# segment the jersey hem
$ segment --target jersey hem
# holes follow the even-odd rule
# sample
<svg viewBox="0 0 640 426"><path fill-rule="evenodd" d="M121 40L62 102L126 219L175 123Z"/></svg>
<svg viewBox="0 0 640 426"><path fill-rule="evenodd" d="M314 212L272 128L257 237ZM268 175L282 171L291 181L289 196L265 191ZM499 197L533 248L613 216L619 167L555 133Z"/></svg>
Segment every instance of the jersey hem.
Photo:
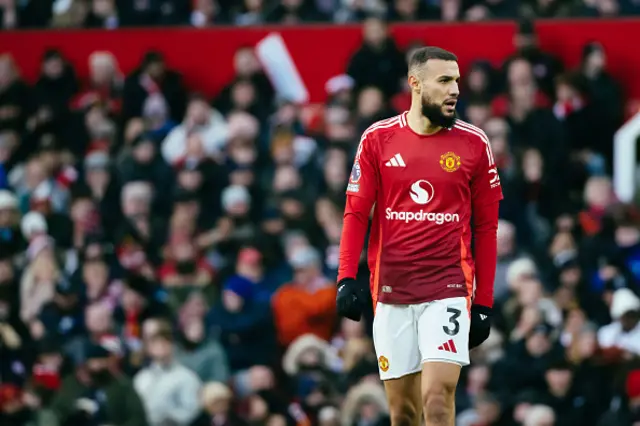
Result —
<svg viewBox="0 0 640 426"><path fill-rule="evenodd" d="M414 305L433 302L463 297L468 299L469 295L452 295L452 296L436 298L432 298L418 299L414 301L400 302L390 302L382 301L379 297L377 303L382 303L380 304L395 306L393 305L405 306Z"/></svg>

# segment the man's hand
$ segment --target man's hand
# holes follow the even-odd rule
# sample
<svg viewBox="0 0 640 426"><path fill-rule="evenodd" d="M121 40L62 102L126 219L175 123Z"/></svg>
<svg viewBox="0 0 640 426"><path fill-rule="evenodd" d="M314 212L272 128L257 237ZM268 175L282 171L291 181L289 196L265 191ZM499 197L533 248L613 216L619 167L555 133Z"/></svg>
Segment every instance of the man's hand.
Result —
<svg viewBox="0 0 640 426"><path fill-rule="evenodd" d="M339 315L355 321L360 321L361 316L367 299L367 290L364 285L351 278L343 278L338 284L338 290L336 298L337 310Z"/></svg>
<svg viewBox="0 0 640 426"><path fill-rule="evenodd" d="M491 325L492 310L491 308L479 305L473 305L471 309L471 320L469 342L469 349L472 349L480 345L489 337Z"/></svg>

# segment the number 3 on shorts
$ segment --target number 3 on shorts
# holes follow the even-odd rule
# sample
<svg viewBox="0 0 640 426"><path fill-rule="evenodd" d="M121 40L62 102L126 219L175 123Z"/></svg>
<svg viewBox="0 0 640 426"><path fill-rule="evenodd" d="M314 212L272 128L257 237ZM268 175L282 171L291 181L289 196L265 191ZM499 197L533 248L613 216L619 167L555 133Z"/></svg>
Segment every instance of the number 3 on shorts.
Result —
<svg viewBox="0 0 640 426"><path fill-rule="evenodd" d="M460 329L460 324L458 320L462 312L458 309L450 307L448 307L446 313L450 314L449 319L449 324L443 326L444 332L449 336L455 336L459 333Z"/></svg>

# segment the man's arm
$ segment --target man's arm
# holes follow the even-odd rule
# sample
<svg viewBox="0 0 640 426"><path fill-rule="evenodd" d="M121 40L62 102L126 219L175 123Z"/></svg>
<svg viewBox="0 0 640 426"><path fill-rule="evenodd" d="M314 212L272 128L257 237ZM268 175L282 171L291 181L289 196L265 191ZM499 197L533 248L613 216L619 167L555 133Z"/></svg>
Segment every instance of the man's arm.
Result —
<svg viewBox="0 0 640 426"><path fill-rule="evenodd" d="M474 241L474 260L476 271L475 277L476 281L476 289L473 304L489 307L493 307L494 284L497 262L497 231L499 207L499 202L496 201L489 204L479 204L473 211Z"/></svg>
<svg viewBox="0 0 640 426"><path fill-rule="evenodd" d="M473 304L475 305L492 308L493 304L495 274L497 263L497 230L499 214L499 202L503 197L498 173L487 137L483 133L481 138L483 142L479 160L471 184L471 196L473 225L475 276L476 289Z"/></svg>
<svg viewBox="0 0 640 426"><path fill-rule="evenodd" d="M338 282L346 278L356 279L360 257L364 246L364 240L367 232L370 212L377 197L379 176L372 131L368 129L362 136L354 162L347 189L347 198L343 221L343 227L341 236L339 258Z"/></svg>

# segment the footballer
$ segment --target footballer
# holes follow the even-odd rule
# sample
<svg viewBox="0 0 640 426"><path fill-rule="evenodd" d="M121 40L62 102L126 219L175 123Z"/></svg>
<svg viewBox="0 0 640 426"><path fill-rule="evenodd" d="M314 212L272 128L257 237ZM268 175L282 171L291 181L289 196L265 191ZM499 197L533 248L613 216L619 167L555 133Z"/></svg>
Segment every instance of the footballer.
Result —
<svg viewBox="0 0 640 426"><path fill-rule="evenodd" d="M370 291L374 305L373 335L380 376L385 384L392 426L416 426L421 424L423 415L427 426L455 426L455 391L462 367L469 364L469 351L489 338L497 251L497 231L499 202L503 197L498 173L488 139L483 130L456 118L460 76L457 57L452 53L437 47L424 47L416 51L410 59L408 77L412 97L410 110L394 117L374 123L362 135L349 180L340 249L337 304L338 314L359 321ZM368 248L368 264L371 272L370 289L355 279L372 208L374 208Z"/></svg>

